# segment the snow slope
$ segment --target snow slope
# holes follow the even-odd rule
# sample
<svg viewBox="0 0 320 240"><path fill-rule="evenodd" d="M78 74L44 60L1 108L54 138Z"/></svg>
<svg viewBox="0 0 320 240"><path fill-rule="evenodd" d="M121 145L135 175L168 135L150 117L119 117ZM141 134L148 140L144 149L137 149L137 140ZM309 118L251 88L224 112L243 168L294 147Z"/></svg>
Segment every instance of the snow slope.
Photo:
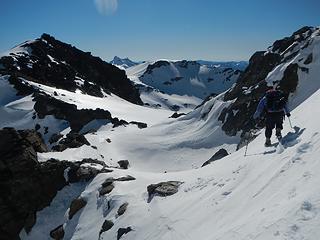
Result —
<svg viewBox="0 0 320 240"><path fill-rule="evenodd" d="M110 125L102 126L95 134L87 134L86 137L91 144L98 149L93 149L89 146L83 146L78 149L68 149L60 153L50 152L46 153L42 153L38 155L42 162L51 158L66 159L70 161L77 161L83 158L92 158L101 160L112 166L117 166L117 161L124 159L128 159L134 169L152 172L178 171L200 167L208 159L217 151L223 147L229 152L234 152L240 139L240 136L229 137L222 131L220 122L216 120L219 112L231 102L225 103L216 97L214 107L208 104L184 116L177 119L168 119L163 117L162 121L145 129L139 129L134 126L120 127L113 129ZM151 118L152 111L144 118ZM106 142L106 138L110 139L111 143Z"/></svg>
<svg viewBox="0 0 320 240"><path fill-rule="evenodd" d="M57 223L57 225L64 223L64 228L73 235L69 239L99 239L99 233L104 220L112 220L115 224L110 230L101 234L100 239L115 239L119 228L125 228L130 226L133 230L120 239L143 239L161 240L174 239L228 240L251 239L265 240L276 239L300 239L317 240L320 235L320 230L318 226L320 221L320 194L318 190L320 171L320 163L317 157L320 153L320 138L318 122L314 115L314 110L320 103L320 89L292 112L292 121L295 129L291 129L286 120L284 127L284 151L277 153L277 147L266 148L263 146L264 138L262 131L257 138L251 142L248 148L247 156L244 156L244 148L230 155L203 168L182 171L156 172L145 171L146 167L142 169L133 162L130 170L119 170L115 169L113 173L98 175L86 188L80 195L87 200L87 205L77 216L77 222L66 220ZM155 196L149 203L146 188L149 184L170 180L176 180L184 182L180 187L179 192L172 196L164 197ZM129 175L136 177L135 181L115 183L115 188L109 195L99 196L97 192L105 178ZM121 216L116 215L117 208L124 202L128 202L129 206L125 214ZM171 153L163 153L162 163L167 164L173 160L166 157ZM193 157L198 159L205 158L205 154L196 151ZM41 239L34 237L36 232L31 231L30 235L22 239ZM180 167L181 162L173 162L171 167ZM53 213L52 218L57 218L56 214L64 215L63 211ZM154 166L154 162L145 161L144 165ZM37 224L43 222L40 217ZM47 221L51 217L46 215ZM128 133L133 129L127 129ZM189 149L189 153L195 150ZM181 140L176 138L177 143Z"/></svg>

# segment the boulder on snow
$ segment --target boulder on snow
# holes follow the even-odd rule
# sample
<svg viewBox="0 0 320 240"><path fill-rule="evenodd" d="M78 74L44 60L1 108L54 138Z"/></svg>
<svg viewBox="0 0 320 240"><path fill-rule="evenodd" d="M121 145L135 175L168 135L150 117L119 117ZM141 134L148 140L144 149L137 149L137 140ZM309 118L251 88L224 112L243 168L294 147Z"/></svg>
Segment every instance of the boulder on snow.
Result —
<svg viewBox="0 0 320 240"><path fill-rule="evenodd" d="M104 186L99 190L99 196L102 196L108 194L114 189L114 186L111 182L111 184Z"/></svg>
<svg viewBox="0 0 320 240"><path fill-rule="evenodd" d="M69 219L72 219L75 214L87 204L86 200L84 200L84 199L80 197L80 198L75 199L71 202L69 212Z"/></svg>
<svg viewBox="0 0 320 240"><path fill-rule="evenodd" d="M120 216L124 214L129 204L130 203L125 202L127 203L123 203L119 208L117 211L118 216Z"/></svg>
<svg viewBox="0 0 320 240"><path fill-rule="evenodd" d="M115 181L131 181L136 180L136 178L132 176L128 175L123 177L117 178L116 177Z"/></svg>
<svg viewBox="0 0 320 240"><path fill-rule="evenodd" d="M142 122L131 121L130 124L134 124L138 126L138 128L143 129L143 128L147 128L147 124Z"/></svg>
<svg viewBox="0 0 320 240"><path fill-rule="evenodd" d="M113 177L105 179L105 181L101 184L103 188L104 187L111 185L113 182L118 181L131 181L136 180L135 178L129 175L126 176L117 178L111 178Z"/></svg>
<svg viewBox="0 0 320 240"><path fill-rule="evenodd" d="M132 231L132 228L130 227L126 227L128 228L119 228L117 234L117 240L118 240L125 234L130 233L128 232Z"/></svg>
<svg viewBox="0 0 320 240"><path fill-rule="evenodd" d="M114 223L110 220L105 220L103 224L99 233L99 237L103 232L105 232L111 229L114 225Z"/></svg>
<svg viewBox="0 0 320 240"><path fill-rule="evenodd" d="M101 196L107 194L109 194L114 188L115 187L113 183L116 181L130 181L135 180L135 178L129 175L128 176L117 178L109 178L105 179L105 181L101 184L102 188L99 191L99 195Z"/></svg>
<svg viewBox="0 0 320 240"><path fill-rule="evenodd" d="M118 163L120 167L120 168L124 169L128 169L129 163L129 161L127 160L122 160L118 161Z"/></svg>
<svg viewBox="0 0 320 240"><path fill-rule="evenodd" d="M224 149L222 148L216 152L211 158L204 163L203 164L201 167L203 167L211 163L224 157L228 155L228 152Z"/></svg>
<svg viewBox="0 0 320 240"><path fill-rule="evenodd" d="M169 117L170 118L179 118L179 117L187 114L183 113L178 113L176 112Z"/></svg>
<svg viewBox="0 0 320 240"><path fill-rule="evenodd" d="M161 182L157 184L152 184L148 186L147 187L147 191L149 195L149 199L148 201L149 203L154 195L158 195L163 197L172 195L178 192L178 190L179 186L184 182L176 181L169 181L167 182Z"/></svg>
<svg viewBox="0 0 320 240"><path fill-rule="evenodd" d="M54 229L50 231L50 237L54 239L55 240L62 240L65 234L64 230L63 225L60 225Z"/></svg>

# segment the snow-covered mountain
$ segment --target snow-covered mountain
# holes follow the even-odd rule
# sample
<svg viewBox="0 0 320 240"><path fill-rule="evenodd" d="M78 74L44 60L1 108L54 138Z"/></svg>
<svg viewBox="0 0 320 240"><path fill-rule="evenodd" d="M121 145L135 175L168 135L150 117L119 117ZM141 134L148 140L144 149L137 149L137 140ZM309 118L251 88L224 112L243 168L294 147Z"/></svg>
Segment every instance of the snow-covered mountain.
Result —
<svg viewBox="0 0 320 240"><path fill-rule="evenodd" d="M121 58L117 56L115 56L113 60L109 62L112 64L120 68L121 69L126 69L130 67L132 67L139 64L138 62L135 62L131 60L128 58Z"/></svg>
<svg viewBox="0 0 320 240"><path fill-rule="evenodd" d="M179 61L159 60L154 62L146 62L127 69L126 72L129 78L140 88L140 93L144 103L148 103L150 98L150 94L157 94L159 91L163 93L170 94L192 96L197 98L204 99L210 95L216 95L228 89L236 82L242 72L231 68L227 68L220 66L202 65L194 61L185 61L187 60ZM156 93L151 90L156 89Z"/></svg>
<svg viewBox="0 0 320 240"><path fill-rule="evenodd" d="M3 72L0 81L1 127L13 127L22 131L7 128L0 130L0 153L5 164L0 164L1 179L3 185L1 197L0 235L12 240L19 235L21 239L128 239L132 240L201 239L237 240L304 239L317 240L320 235L320 195L318 190L320 169L317 157L320 153L320 135L315 110L320 103L319 77L320 61L320 28L304 27L290 37L277 41L266 51L255 53L250 60L249 65L230 90L209 97L194 110L178 118L168 118L174 112L165 108L154 108L129 102L112 93L102 97L90 95L83 91L57 88L53 85L19 76L14 81L10 72ZM267 84L276 81L288 95L293 129L286 120L283 131L284 139L283 144L265 148L263 131L258 129L249 132L255 135L246 149L239 144L245 132L252 128L251 115ZM172 65L184 74L199 66L190 62L186 70L181 66L182 62L171 63L156 67L152 64L138 65L127 70L128 77L138 85L149 87L143 80L160 69L168 69ZM43 136L46 146L42 143L39 133ZM145 102L143 94L140 99Z"/></svg>

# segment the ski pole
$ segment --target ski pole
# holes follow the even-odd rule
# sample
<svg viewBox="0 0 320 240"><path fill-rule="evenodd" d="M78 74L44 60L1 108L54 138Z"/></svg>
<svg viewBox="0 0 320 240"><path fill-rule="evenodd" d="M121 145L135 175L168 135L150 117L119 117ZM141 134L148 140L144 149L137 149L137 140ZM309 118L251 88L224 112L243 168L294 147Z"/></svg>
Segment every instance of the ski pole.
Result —
<svg viewBox="0 0 320 240"><path fill-rule="evenodd" d="M290 117L288 117L289 123L291 128L293 129Z"/></svg>
<svg viewBox="0 0 320 240"><path fill-rule="evenodd" d="M244 156L246 156L249 143L249 140L251 136L251 131L249 131L249 132L245 134L246 141L246 145L245 152Z"/></svg>
<svg viewBox="0 0 320 240"><path fill-rule="evenodd" d="M245 151L244 158L246 156L249 143L249 140L247 140Z"/></svg>

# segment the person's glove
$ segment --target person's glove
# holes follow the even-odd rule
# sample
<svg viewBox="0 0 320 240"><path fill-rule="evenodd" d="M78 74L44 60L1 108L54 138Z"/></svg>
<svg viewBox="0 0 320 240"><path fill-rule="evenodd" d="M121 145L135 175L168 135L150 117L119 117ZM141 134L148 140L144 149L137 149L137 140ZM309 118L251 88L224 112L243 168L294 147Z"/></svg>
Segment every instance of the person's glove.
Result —
<svg viewBox="0 0 320 240"><path fill-rule="evenodd" d="M289 113L287 113L286 116L289 117L292 115Z"/></svg>

